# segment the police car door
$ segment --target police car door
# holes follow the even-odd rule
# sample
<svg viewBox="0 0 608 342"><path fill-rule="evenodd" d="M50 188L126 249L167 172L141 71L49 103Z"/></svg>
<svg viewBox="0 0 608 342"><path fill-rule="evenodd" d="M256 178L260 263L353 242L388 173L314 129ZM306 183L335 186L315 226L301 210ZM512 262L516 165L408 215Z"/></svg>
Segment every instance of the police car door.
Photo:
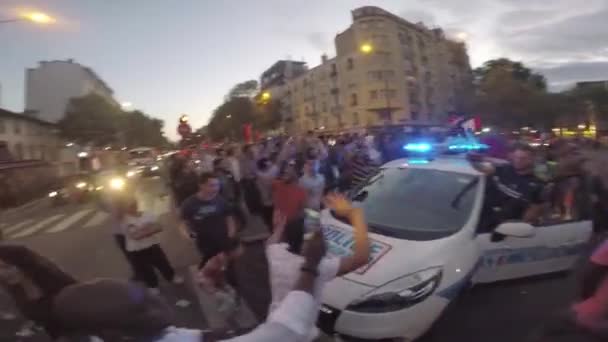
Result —
<svg viewBox="0 0 608 342"><path fill-rule="evenodd" d="M553 210L547 205L541 224L532 228L530 236L524 237L500 235L494 232L479 233L476 238L480 253L478 269L473 278L473 283L483 283L524 277L567 270L572 267L580 253L584 248L592 233L591 222L586 217L574 218L565 218L557 216Z"/></svg>

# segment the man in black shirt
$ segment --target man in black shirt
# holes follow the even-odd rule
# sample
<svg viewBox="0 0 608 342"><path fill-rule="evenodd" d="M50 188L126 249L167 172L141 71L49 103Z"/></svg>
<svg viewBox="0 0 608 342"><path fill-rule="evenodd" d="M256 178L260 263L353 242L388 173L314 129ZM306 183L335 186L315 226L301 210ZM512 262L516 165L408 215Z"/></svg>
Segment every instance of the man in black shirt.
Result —
<svg viewBox="0 0 608 342"><path fill-rule="evenodd" d="M487 176L487 184L481 226L482 230L492 230L499 224L508 220L520 220L531 223L537 222L542 213L542 205L543 201L542 194L544 186L543 182L534 175L534 152L528 145L518 144L511 149L509 164L499 165L493 163L476 154L469 154L468 158L474 168Z"/></svg>
<svg viewBox="0 0 608 342"><path fill-rule="evenodd" d="M220 189L220 181L217 176L211 173L202 173L199 178L199 191L184 201L181 207L181 216L189 231L190 236L195 238L197 247L202 255L201 267L210 259L216 255L228 249L230 245L230 240L236 238L236 227L231 206L219 195Z"/></svg>

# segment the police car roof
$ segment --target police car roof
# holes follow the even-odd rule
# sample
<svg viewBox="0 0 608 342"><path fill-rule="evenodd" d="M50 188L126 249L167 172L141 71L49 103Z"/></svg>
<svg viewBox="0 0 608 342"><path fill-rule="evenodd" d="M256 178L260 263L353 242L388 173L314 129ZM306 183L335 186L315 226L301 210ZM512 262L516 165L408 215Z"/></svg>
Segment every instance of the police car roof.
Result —
<svg viewBox="0 0 608 342"><path fill-rule="evenodd" d="M428 169L450 172L461 173L475 175L480 175L481 173L474 169L463 155L458 155L456 156L439 156L434 158L428 159L412 157L413 158L401 158L387 163L382 166L384 168L397 168L406 166L411 168Z"/></svg>

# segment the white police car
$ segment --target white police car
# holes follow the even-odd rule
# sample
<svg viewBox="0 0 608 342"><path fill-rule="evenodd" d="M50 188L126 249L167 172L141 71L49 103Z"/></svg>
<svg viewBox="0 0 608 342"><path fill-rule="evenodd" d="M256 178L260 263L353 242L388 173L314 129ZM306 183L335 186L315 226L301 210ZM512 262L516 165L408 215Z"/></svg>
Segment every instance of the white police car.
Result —
<svg viewBox="0 0 608 342"><path fill-rule="evenodd" d="M463 157L441 157L432 160L402 159L385 164L353 198L364 210L370 229L372 255L369 264L355 272L336 279L328 284L323 295L323 304L318 324L325 333L373 340L399 338L408 342L422 336L439 317L449 303L467 286L566 270L572 267L591 235L591 222L585 218L559 218L548 209L542 224L534 226L521 222L502 223L492 231L479 230L487 178L472 168ZM321 220L330 253L337 255L349 254L353 243L352 228L326 211L322 213Z"/></svg>

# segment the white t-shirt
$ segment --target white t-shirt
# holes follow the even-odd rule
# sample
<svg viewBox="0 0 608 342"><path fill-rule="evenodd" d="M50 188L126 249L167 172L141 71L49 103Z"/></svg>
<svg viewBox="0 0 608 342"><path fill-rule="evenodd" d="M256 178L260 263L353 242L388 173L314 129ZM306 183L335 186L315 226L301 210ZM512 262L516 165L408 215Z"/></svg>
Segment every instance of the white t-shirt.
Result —
<svg viewBox="0 0 608 342"><path fill-rule="evenodd" d="M142 229L148 224L157 223L157 219L155 215L148 213L143 213L139 216L135 216L127 215L123 221L122 226L126 239L126 251L139 251L160 243L159 234L155 234L139 240L132 239L129 235Z"/></svg>
<svg viewBox="0 0 608 342"><path fill-rule="evenodd" d="M304 261L304 257L288 252L288 243L278 243L266 245L266 254L269 266L269 270L272 299L269 310L269 316L276 310L287 295L292 290L300 275L300 269ZM337 276L340 265L340 259L327 256L323 258L318 267L319 276L315 279L314 291L313 295L317 308L320 308L322 292L325 284L333 279ZM315 329L311 335L311 340L317 337L318 331Z"/></svg>
<svg viewBox="0 0 608 342"><path fill-rule="evenodd" d="M307 192L307 200L306 207L312 209L316 210L320 210L323 193L325 185L325 180L324 176L320 174L316 174L314 178L306 174L304 174L299 181L299 185L304 188Z"/></svg>

